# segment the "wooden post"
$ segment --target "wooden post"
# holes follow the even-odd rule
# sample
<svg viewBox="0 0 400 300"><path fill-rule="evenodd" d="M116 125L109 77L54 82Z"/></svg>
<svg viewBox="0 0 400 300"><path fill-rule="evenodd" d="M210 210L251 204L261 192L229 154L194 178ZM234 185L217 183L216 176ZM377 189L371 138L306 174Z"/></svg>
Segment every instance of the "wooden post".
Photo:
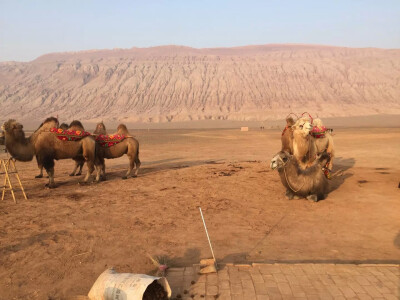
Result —
<svg viewBox="0 0 400 300"><path fill-rule="evenodd" d="M16 167L15 164L15 159L11 158L5 159L0 158L0 175L4 174L4 179L2 191L2 196L1 200L3 201L4 199L6 190L10 190L13 198L14 202L17 203L16 198L14 193L14 189L11 182L10 174L15 174L15 176L19 184L21 190L25 199L27 200L28 199L25 192L21 181Z"/></svg>

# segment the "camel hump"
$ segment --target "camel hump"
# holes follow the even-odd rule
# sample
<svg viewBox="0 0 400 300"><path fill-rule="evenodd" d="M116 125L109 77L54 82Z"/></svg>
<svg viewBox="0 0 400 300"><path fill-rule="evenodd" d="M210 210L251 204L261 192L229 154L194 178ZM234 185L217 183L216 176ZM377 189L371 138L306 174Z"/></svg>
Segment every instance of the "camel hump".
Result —
<svg viewBox="0 0 400 300"><path fill-rule="evenodd" d="M317 118L313 120L313 125L319 128L325 127L324 126L322 120L318 118Z"/></svg>
<svg viewBox="0 0 400 300"><path fill-rule="evenodd" d="M95 129L94 134L101 134L106 135L107 133L106 127L105 126L103 122L103 121L97 124Z"/></svg>
<svg viewBox="0 0 400 300"><path fill-rule="evenodd" d="M120 124L117 128L117 134L124 135L126 135L124 136L130 135L128 130L125 124Z"/></svg>
<svg viewBox="0 0 400 300"><path fill-rule="evenodd" d="M58 124L59 122L57 118L55 117L48 117L50 118L46 118L44 122L43 123L43 124L47 123L54 122Z"/></svg>
<svg viewBox="0 0 400 300"><path fill-rule="evenodd" d="M84 130L84 128L81 122L77 120L73 120L69 126L69 129L76 130Z"/></svg>
<svg viewBox="0 0 400 300"><path fill-rule="evenodd" d="M63 122L60 126L61 129L66 130L67 130L69 126L67 125L69 124L64 123Z"/></svg>

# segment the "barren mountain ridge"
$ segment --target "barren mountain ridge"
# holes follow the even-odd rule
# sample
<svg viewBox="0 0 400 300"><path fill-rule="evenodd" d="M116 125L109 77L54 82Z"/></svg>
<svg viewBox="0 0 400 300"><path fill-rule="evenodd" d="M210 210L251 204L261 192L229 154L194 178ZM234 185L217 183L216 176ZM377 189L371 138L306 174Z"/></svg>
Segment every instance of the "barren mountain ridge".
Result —
<svg viewBox="0 0 400 300"><path fill-rule="evenodd" d="M169 122L199 120L263 120L283 118L291 111L296 112L309 111L321 117L348 116L382 114L400 114L400 49L351 48L305 45L263 45L227 48L198 49L180 46L102 50L47 54L27 63L17 62L0 62L0 119L15 118L19 120L41 120L50 115L59 115L62 120L80 119L88 121L108 120L130 122Z"/></svg>

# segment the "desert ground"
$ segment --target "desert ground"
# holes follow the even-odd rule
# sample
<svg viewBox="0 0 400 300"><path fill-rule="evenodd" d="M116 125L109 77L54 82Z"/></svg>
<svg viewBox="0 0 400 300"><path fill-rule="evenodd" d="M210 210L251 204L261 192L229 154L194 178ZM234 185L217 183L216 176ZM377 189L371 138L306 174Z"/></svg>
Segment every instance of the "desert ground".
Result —
<svg viewBox="0 0 400 300"><path fill-rule="evenodd" d="M201 130L131 130L140 142L140 157L142 165L138 178L121 179L127 167L127 157L107 161L108 181L82 186L78 184L81 178L67 176L73 167L73 160L56 161L56 189L44 189L47 178L35 179L38 170L35 161L16 164L29 199L25 201L17 191L18 203L14 204L9 192L0 204L0 299L64 299L74 295L87 294L98 275L111 265L121 272L150 273L155 269L146 254L165 256L170 259L170 266L187 266L211 255L197 206L202 207L217 259L221 262L277 262L400 263L400 188L400 128L344 128L335 130L336 157L334 161L334 176L331 182L331 191L326 200L315 203L304 200L287 200L277 172L269 169L269 161L280 148L280 131L251 129L248 133L235 129Z"/></svg>

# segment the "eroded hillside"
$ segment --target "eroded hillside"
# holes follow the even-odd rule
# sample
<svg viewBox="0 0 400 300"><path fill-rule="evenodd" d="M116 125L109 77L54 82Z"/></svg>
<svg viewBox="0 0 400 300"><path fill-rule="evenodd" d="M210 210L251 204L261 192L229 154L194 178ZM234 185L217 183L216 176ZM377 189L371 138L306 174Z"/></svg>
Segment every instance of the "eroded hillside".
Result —
<svg viewBox="0 0 400 300"><path fill-rule="evenodd" d="M62 119L111 120L130 122L161 122L211 119L236 120L260 120L282 118L290 111L304 111L317 112L320 117L363 115L382 113L400 114L400 50L360 49L299 45L267 45L231 48L205 49L171 46L148 48L134 48L126 50L106 50L48 54L28 63L9 62L0 64L0 119L11 117L24 120L40 120L50 115L60 115Z"/></svg>

